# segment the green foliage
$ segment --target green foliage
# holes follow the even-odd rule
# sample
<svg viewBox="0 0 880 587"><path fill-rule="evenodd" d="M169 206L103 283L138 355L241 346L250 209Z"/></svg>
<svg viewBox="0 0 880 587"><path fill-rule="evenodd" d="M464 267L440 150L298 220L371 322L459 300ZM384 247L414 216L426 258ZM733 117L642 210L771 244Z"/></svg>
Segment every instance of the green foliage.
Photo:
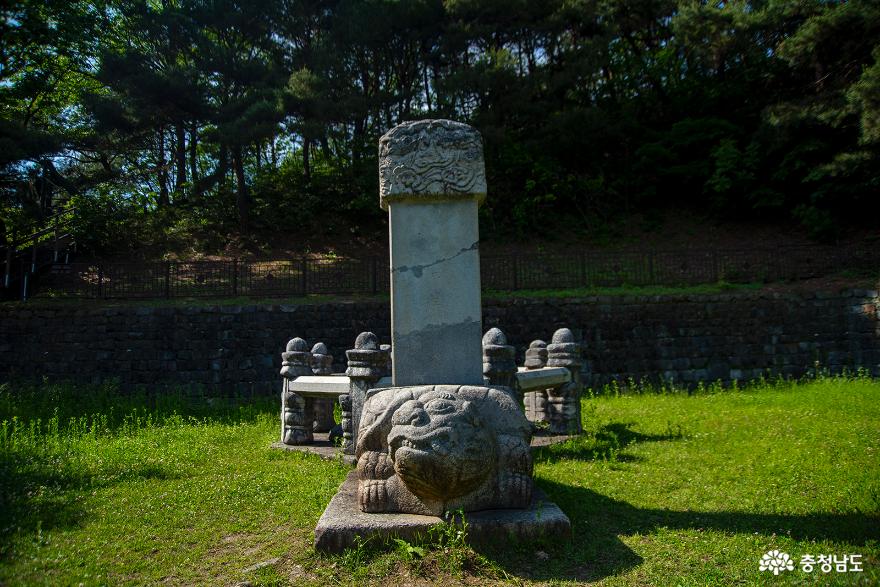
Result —
<svg viewBox="0 0 880 587"><path fill-rule="evenodd" d="M880 138L880 10L874 2L695 2L679 0L585 2L535 1L317 2L286 0L40 2L21 0L3 8L0 106L0 216L38 219L59 199L95 200L86 223L97 231L88 244L96 253L123 248L119 227L98 228L99 223L130 225L122 200L137 202L145 229L128 231L130 241L183 231L270 229L328 219L324 211L370 223L379 219L375 204L377 138L400 121L424 117L449 117L473 123L484 136L490 193L482 214L489 232L519 236L554 231L559 219L570 219L595 234L627 213L685 207L720 217L797 219L815 236L827 238L876 216ZM102 207L112 192L116 206Z"/></svg>

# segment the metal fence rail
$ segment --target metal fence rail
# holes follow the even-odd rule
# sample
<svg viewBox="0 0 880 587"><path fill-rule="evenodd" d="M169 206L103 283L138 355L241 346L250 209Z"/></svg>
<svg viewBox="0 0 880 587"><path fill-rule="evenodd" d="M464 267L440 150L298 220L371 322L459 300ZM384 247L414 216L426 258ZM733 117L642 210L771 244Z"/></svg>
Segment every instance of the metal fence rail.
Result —
<svg viewBox="0 0 880 587"><path fill-rule="evenodd" d="M510 290L662 285L676 286L724 282L739 283L790 281L822 277L846 271L875 274L880 272L880 250L876 247L839 247L803 246L772 249L582 252L555 255L545 254L487 255L481 257L481 280L483 289ZM62 265L45 277L40 287L59 295L106 299L166 298L247 296L261 297L321 294L385 293L389 291L390 273L387 258L306 258L271 261L216 261L137 263L78 263Z"/></svg>

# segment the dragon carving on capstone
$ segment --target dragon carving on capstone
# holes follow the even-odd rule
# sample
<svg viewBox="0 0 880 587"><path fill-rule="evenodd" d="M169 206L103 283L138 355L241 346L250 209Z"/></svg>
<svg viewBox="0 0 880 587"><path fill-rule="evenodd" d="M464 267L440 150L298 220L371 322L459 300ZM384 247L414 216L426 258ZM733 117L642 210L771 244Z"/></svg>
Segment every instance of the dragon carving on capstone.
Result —
<svg viewBox="0 0 880 587"><path fill-rule="evenodd" d="M361 510L368 513L397 512L439 516L446 512L529 507L532 496L532 459L530 449L531 428L512 392L504 387L431 385L373 389L368 392L361 417L356 450L358 483L358 500Z"/></svg>
<svg viewBox="0 0 880 587"><path fill-rule="evenodd" d="M459 196L477 196L479 200L486 195L485 167L482 152L482 140L478 132L468 125L448 120L421 120L400 124L380 138L379 151L380 206L387 209L387 199L405 199L428 201L441 194L447 199Z"/></svg>

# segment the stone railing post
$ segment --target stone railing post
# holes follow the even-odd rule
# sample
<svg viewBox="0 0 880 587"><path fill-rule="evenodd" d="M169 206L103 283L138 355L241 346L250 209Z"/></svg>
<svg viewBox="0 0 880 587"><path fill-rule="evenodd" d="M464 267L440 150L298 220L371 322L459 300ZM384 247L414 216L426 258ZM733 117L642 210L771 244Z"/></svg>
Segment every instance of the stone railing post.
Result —
<svg viewBox="0 0 880 587"><path fill-rule="evenodd" d="M380 350L386 353L387 357L386 368L382 376L392 377L392 347L389 343L380 345Z"/></svg>
<svg viewBox="0 0 880 587"><path fill-rule="evenodd" d="M580 370L582 362L580 345L575 342L573 333L567 328L563 328L556 331L553 335L551 343L547 346L548 354L547 367L565 367L570 371L571 381L557 388L549 389L547 409L551 433L558 434L580 434L583 430L581 420L581 410L580 401L582 390L581 374Z"/></svg>
<svg viewBox="0 0 880 587"><path fill-rule="evenodd" d="M348 454L354 454L356 448L358 427L366 393L369 389L373 388L382 376L387 366L387 353L380 349L376 335L371 332L362 332L356 339L355 348L345 351L348 361L346 373L350 379L349 394L339 399L343 410L349 405L348 430L343 422L343 453Z"/></svg>
<svg viewBox="0 0 880 587"><path fill-rule="evenodd" d="M310 365L310 354L306 341L297 337L287 342L286 351L282 353L282 365L281 374L284 379L284 385L282 393L282 405L281 416L282 424L281 443L289 445L296 445L309 443L313 441L313 426L314 420L313 399L305 398L289 390L289 383L298 377L313 374Z"/></svg>
<svg viewBox="0 0 880 587"><path fill-rule="evenodd" d="M354 454L354 435L352 427L352 411L351 398L350 394L344 394L339 397L339 403L341 411L341 419L340 426L342 430L342 442L341 446L344 454Z"/></svg>
<svg viewBox="0 0 880 587"><path fill-rule="evenodd" d="M535 424L548 423L547 408L548 395L546 390L537 390L524 394L524 401L526 416L529 421ZM525 368L531 370L540 369L546 366L548 357L547 343L542 340L535 340L531 342L525 354Z"/></svg>
<svg viewBox="0 0 880 587"><path fill-rule="evenodd" d="M335 426L334 415L334 401L330 399L316 399L314 402L314 413L315 419L314 432L328 432ZM311 368L314 375L331 375L333 358L329 353L325 344L321 342L317 342L313 347L311 351Z"/></svg>
<svg viewBox="0 0 880 587"><path fill-rule="evenodd" d="M515 361L515 348L507 344L507 339L504 333L498 328L492 328L485 333L482 339L482 362L483 375L487 378L490 385L494 385L507 387L517 393L516 382L517 367Z"/></svg>

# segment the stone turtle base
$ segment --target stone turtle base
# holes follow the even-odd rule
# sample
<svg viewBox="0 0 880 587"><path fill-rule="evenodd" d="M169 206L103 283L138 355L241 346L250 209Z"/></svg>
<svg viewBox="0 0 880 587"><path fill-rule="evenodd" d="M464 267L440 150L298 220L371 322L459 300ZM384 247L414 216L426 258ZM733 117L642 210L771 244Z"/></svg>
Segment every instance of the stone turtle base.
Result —
<svg viewBox="0 0 880 587"><path fill-rule="evenodd" d="M327 460L335 460L340 459L349 466L356 466L356 460L354 455L346 455L342 453L340 448L329 441L329 435L325 433L314 433L314 440L312 444L296 445L286 445L280 442L273 443L270 448L291 451L304 452L317 455ZM566 441L577 436L536 434L532 436L531 445L532 449L548 446Z"/></svg>
<svg viewBox="0 0 880 587"><path fill-rule="evenodd" d="M351 471L323 513L315 529L315 550L326 552L340 552L355 545L356 539L386 541L397 538L413 543L423 542L429 539L430 530L444 522L440 517L398 513L388 514L368 514L361 511L357 504L357 472ZM473 545L491 544L508 540L527 541L545 536L568 539L571 535L571 525L567 516L536 487L531 507L524 510L488 510L466 513L465 518L468 525L468 542Z"/></svg>

